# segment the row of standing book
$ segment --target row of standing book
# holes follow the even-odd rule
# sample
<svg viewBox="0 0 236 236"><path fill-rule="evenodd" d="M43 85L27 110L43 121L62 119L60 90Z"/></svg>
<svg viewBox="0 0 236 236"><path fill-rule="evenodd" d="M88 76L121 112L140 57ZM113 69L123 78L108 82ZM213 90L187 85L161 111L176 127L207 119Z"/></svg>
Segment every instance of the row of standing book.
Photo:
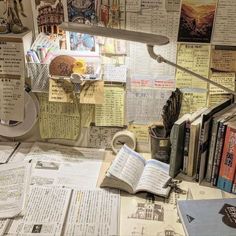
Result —
<svg viewBox="0 0 236 236"><path fill-rule="evenodd" d="M192 114L185 114L175 122L172 128L170 137L171 143L170 168L169 175L174 178L180 171L200 183L204 180L221 189L228 192L236 193L236 103L234 103L232 98L221 103L209 108L203 108Z"/></svg>

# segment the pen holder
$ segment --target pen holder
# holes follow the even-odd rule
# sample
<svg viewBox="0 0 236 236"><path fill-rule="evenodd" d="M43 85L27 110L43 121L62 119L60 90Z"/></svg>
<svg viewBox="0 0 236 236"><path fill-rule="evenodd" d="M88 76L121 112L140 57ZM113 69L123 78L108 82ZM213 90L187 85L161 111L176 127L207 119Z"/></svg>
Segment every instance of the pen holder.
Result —
<svg viewBox="0 0 236 236"><path fill-rule="evenodd" d="M153 160L154 159L158 160L162 162L169 163L170 159L170 150L171 152L170 143L170 139L168 136L167 138L161 137L156 137L151 134L150 135L151 152L151 156Z"/></svg>

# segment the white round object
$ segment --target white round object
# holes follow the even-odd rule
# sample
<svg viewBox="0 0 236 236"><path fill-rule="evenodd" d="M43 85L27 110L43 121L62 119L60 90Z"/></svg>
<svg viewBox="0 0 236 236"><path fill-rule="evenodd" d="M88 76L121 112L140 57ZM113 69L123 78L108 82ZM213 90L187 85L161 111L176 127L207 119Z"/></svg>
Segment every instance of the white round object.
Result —
<svg viewBox="0 0 236 236"><path fill-rule="evenodd" d="M115 134L112 140L111 146L114 153L118 153L118 152L125 143L130 149L135 150L136 146L136 139L135 134L127 130L123 130L125 131L120 131Z"/></svg>
<svg viewBox="0 0 236 236"><path fill-rule="evenodd" d="M31 92L25 92L24 103L25 101L24 108L24 112L25 116L23 122L19 122L11 123L13 122L3 123L3 121L0 122L0 135L6 137L10 137L10 138L22 136L29 132L35 124L37 120L39 112L39 103L35 95Z"/></svg>

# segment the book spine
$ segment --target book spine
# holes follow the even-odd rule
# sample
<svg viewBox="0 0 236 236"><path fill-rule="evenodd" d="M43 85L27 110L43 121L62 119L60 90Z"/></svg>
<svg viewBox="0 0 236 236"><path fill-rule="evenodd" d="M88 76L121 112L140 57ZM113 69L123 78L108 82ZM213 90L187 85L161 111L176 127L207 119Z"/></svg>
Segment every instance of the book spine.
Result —
<svg viewBox="0 0 236 236"><path fill-rule="evenodd" d="M190 134L190 128L191 124L189 120L187 121L186 122L185 129L184 144L184 150L183 165L183 173L187 174L188 158L189 154L189 150Z"/></svg>
<svg viewBox="0 0 236 236"><path fill-rule="evenodd" d="M199 179L199 175L201 162L201 155L203 146L204 136L204 130L202 129L200 129L199 139L198 148L197 156L196 165L196 180L198 183Z"/></svg>
<svg viewBox="0 0 236 236"><path fill-rule="evenodd" d="M212 171L213 167L214 157L216 144L217 136L218 126L218 122L214 122L212 128L212 135L211 135L209 151L208 161L206 175L206 181L211 182Z"/></svg>
<svg viewBox="0 0 236 236"><path fill-rule="evenodd" d="M230 192L231 192L233 184L235 172L236 164L236 152L235 154L236 147L235 149L236 143L236 129L232 129L234 128L228 126L226 132L223 150L222 157L222 159L220 167L219 177L217 183L217 187L225 191Z"/></svg>
<svg viewBox="0 0 236 236"><path fill-rule="evenodd" d="M220 163L221 165L221 158L223 147L224 138L225 134L226 124L225 126L221 121L218 129L216 145L215 152L215 156L213 164L211 180L211 184L214 186L216 186L218 178Z"/></svg>
<svg viewBox="0 0 236 236"><path fill-rule="evenodd" d="M169 175L173 178L175 177L176 173L176 167L177 151L177 141L178 133L178 129L177 125L174 124L173 128L172 128L170 137L171 145L170 163L169 171Z"/></svg>

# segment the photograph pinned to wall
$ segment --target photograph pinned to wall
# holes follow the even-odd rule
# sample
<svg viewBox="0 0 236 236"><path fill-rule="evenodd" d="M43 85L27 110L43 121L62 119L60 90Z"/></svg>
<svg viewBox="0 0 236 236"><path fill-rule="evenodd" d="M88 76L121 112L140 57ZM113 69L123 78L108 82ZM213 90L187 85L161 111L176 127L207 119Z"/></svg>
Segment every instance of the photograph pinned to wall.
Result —
<svg viewBox="0 0 236 236"><path fill-rule="evenodd" d="M181 6L181 10L179 26L178 38L178 42L193 42L210 43L213 26L214 18L215 13L216 9L217 0L182 0Z"/></svg>
<svg viewBox="0 0 236 236"><path fill-rule="evenodd" d="M72 22L80 24L92 24L97 22L96 9L96 1L94 0L64 0L65 8L64 15L65 13L65 21ZM75 32L68 32L66 36L68 44L67 43L67 48L72 51L73 55L73 51L78 52L82 55L93 54L97 55L99 54L99 50L98 45L95 39L95 37L87 34L83 34Z"/></svg>

